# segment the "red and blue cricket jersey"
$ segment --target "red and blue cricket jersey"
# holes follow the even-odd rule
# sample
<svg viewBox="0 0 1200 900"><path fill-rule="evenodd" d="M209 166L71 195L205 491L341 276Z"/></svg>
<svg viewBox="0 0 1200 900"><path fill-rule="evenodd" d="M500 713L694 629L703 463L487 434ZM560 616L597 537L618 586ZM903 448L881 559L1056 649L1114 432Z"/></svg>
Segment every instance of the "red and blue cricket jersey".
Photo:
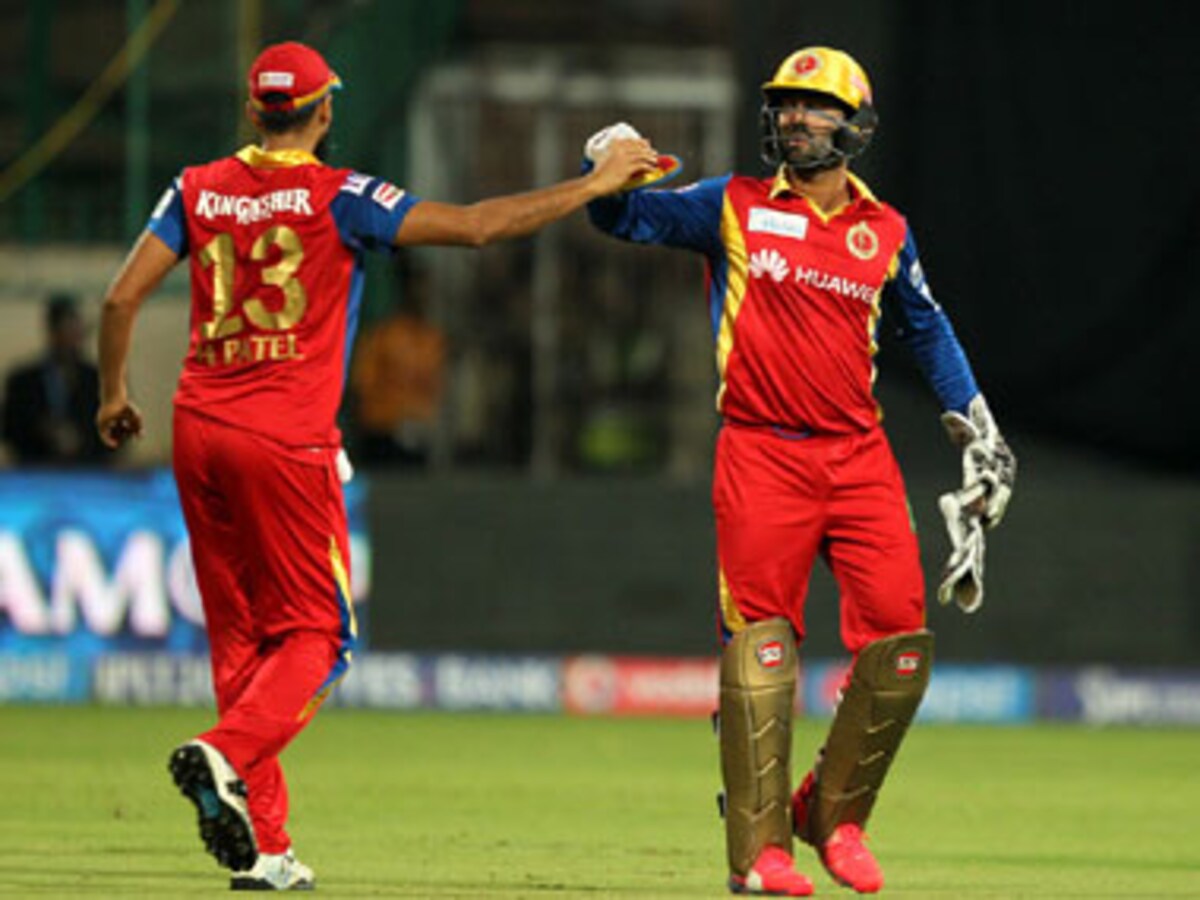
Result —
<svg viewBox="0 0 1200 900"><path fill-rule="evenodd" d="M751 622L785 616L800 640L805 636L804 609L811 569L818 556L829 564L842 592L840 623L844 646L854 654L874 640L923 627L924 579L902 477L882 428L874 393L876 338L884 303L944 408L963 411L978 389L964 352L923 277L914 239L904 218L850 175L850 202L829 214L792 191L782 169L771 179L728 175L669 191L637 191L591 202L588 215L598 228L624 240L683 248L702 253L707 261L707 295L719 377L717 407L725 422L717 441L713 486L719 576L719 635L724 641Z"/></svg>
<svg viewBox="0 0 1200 900"><path fill-rule="evenodd" d="M341 398L360 305L364 250L390 250L396 230L418 198L385 181L349 170L328 167L304 151L264 151L252 145L227 158L184 170L160 201L147 227L180 255L190 257L192 299L190 343L175 399L176 406L267 436L287 446L333 446L341 442L335 419Z"/></svg>
<svg viewBox="0 0 1200 900"><path fill-rule="evenodd" d="M278 755L302 728L348 667L357 632L349 585L350 547L343 493L335 471L336 421L359 310L365 250L391 250L397 229L418 199L387 182L353 171L328 167L308 153L245 148L235 156L184 170L160 201L147 227L178 254L189 256L192 293L189 348L176 393L173 439L174 467L206 619L219 723L201 736L224 754L247 783L250 813L260 853L283 853L291 844L286 828L288 796Z"/></svg>
<svg viewBox="0 0 1200 900"><path fill-rule="evenodd" d="M873 391L877 331L885 298L907 344L945 409L964 410L979 388L950 323L928 289L908 223L895 209L875 198L862 180L850 175L851 202L830 215L791 191L782 171L772 179L727 175L673 190L642 191L596 200L587 207L592 223L622 240L691 249L707 259L707 294L720 383L717 406L726 421L777 427L800 433L845 434L869 430L880 418Z"/></svg>

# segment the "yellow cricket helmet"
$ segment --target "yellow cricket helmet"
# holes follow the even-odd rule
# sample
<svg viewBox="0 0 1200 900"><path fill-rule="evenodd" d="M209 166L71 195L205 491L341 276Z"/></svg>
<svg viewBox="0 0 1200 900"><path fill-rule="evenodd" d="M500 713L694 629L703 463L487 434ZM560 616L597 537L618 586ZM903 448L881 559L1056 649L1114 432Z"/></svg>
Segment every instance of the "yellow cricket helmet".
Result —
<svg viewBox="0 0 1200 900"><path fill-rule="evenodd" d="M769 81L761 84L765 100L762 110L763 158L774 167L783 162L800 169L817 169L835 166L865 150L879 121L873 106L871 85L865 71L853 57L843 51L815 45L795 51L782 61ZM829 152L823 155L799 157L792 153L778 126L780 95L793 92L813 93L833 98L844 108L847 118L834 134Z"/></svg>
<svg viewBox="0 0 1200 900"><path fill-rule="evenodd" d="M780 64L771 80L762 85L763 92L782 91L810 91L834 97L847 107L847 114L853 114L865 104L872 104L872 93L870 83L864 70L854 58L840 50L819 46L805 48L795 51Z"/></svg>

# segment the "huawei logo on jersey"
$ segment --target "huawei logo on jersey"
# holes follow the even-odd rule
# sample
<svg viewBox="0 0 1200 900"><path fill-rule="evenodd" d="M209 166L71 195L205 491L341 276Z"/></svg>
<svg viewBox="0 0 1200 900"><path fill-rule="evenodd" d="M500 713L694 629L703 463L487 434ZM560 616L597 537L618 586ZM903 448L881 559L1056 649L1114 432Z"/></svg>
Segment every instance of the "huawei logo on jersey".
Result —
<svg viewBox="0 0 1200 900"><path fill-rule="evenodd" d="M861 260L871 260L879 251L879 238L865 222L861 222L848 230L846 238L847 247L854 256Z"/></svg>
<svg viewBox="0 0 1200 900"><path fill-rule="evenodd" d="M787 261L779 251L773 248L764 248L754 253L749 260L749 272L754 278L770 277L776 282L782 282L788 275L790 271Z"/></svg>

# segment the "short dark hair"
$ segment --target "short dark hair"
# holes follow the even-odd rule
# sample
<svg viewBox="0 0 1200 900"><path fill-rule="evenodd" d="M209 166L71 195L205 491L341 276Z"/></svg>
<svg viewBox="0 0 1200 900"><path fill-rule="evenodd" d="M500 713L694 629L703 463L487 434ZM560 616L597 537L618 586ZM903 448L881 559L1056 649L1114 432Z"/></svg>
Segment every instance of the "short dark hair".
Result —
<svg viewBox="0 0 1200 900"><path fill-rule="evenodd" d="M61 292L50 294L45 303L45 321L48 328L53 331L58 329L65 322L80 317L79 303L77 298L72 294Z"/></svg>
<svg viewBox="0 0 1200 900"><path fill-rule="evenodd" d="M257 114L258 123L264 132L274 135L282 134L305 127L315 114L320 101L315 101L299 109L281 110L259 110ZM273 92L263 95L260 99L269 104L284 102L291 98L286 94Z"/></svg>

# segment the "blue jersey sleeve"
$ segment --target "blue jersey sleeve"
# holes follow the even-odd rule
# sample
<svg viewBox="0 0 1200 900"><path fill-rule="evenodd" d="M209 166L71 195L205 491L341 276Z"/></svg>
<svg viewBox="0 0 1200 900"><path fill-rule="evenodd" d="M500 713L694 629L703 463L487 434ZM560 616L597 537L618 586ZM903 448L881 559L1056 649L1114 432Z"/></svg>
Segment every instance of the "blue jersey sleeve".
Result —
<svg viewBox="0 0 1200 900"><path fill-rule="evenodd" d="M913 354L919 367L945 410L965 411L970 401L979 391L969 362L947 316L934 298L921 268L915 241L909 231L899 254L897 275L885 288L885 298L896 318L898 336Z"/></svg>
<svg viewBox="0 0 1200 900"><path fill-rule="evenodd" d="M597 199L588 204L587 211L590 220L595 227L615 237L637 243L657 244L695 250L712 257L721 253L720 226L725 191L729 175L700 181L674 190L638 190Z"/></svg>
<svg viewBox="0 0 1200 900"><path fill-rule="evenodd" d="M390 251L394 249L393 240L397 230L410 209L419 202L419 198L387 181L360 173L350 173L330 206L344 243L354 251L375 250Z"/></svg>
<svg viewBox="0 0 1200 900"><path fill-rule="evenodd" d="M180 178L176 177L162 195L151 215L146 228L166 243L180 258L188 254L187 234L183 204Z"/></svg>

